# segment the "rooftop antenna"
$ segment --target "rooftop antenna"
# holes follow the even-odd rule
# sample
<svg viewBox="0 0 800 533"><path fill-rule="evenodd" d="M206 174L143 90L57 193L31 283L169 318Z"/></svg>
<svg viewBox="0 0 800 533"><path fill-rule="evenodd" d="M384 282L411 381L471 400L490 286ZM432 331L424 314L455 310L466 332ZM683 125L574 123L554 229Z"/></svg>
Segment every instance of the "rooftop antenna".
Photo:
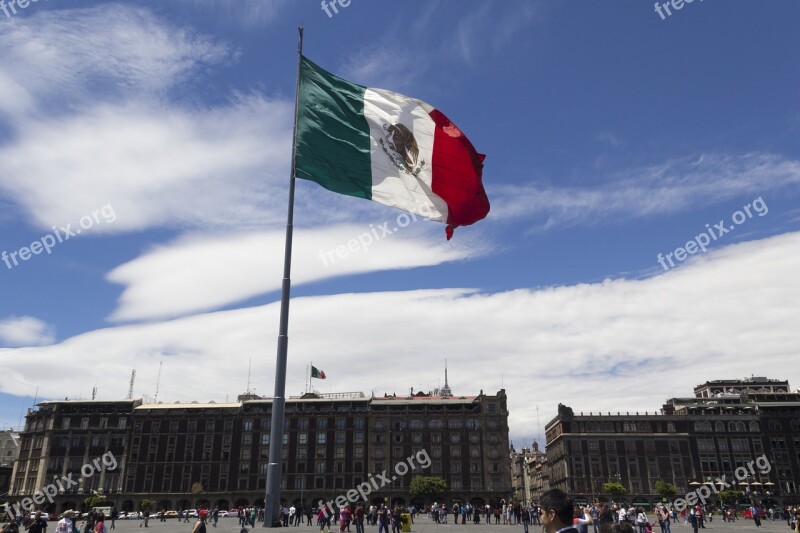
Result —
<svg viewBox="0 0 800 533"><path fill-rule="evenodd" d="M247 384L246 393L249 395L251 392L250 388L251 378L251 366L252 360L253 359L249 358L248 369L248 373Z"/></svg>
<svg viewBox="0 0 800 533"><path fill-rule="evenodd" d="M452 392L450 388L448 382L448 378L447 361L445 358L445 384L443 388L441 389L440 393L442 397L448 397L452 396Z"/></svg>
<svg viewBox="0 0 800 533"><path fill-rule="evenodd" d="M97 393L97 389L96 385L95 385L92 390L92 400L94 401L96 397Z"/></svg>
<svg viewBox="0 0 800 533"><path fill-rule="evenodd" d="M128 392L127 399L131 400L133 397L133 393L134 385L136 374L136 370L132 369Z"/></svg>
<svg viewBox="0 0 800 533"><path fill-rule="evenodd" d="M37 386L34 398L33 404L35 407L38 398L38 394L39 386Z"/></svg>
<svg viewBox="0 0 800 533"><path fill-rule="evenodd" d="M155 394L154 402L152 403L157 403L158 399L157 401L159 390L160 380L163 361L160 361L159 366L159 371L158 371L156 387Z"/></svg>

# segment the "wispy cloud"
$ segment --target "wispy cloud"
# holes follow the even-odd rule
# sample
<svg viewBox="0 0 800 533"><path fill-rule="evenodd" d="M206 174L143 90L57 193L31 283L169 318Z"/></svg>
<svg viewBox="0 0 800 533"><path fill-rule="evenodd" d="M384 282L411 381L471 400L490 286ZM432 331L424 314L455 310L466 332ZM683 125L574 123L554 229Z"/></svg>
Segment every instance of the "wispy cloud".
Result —
<svg viewBox="0 0 800 533"><path fill-rule="evenodd" d="M493 188L493 213L496 218L526 218L538 221L541 229L582 224L586 222L627 220L642 217L675 213L749 194L763 194L775 190L786 190L796 193L800 178L800 161L789 159L773 154L752 153L739 156L711 154L672 160L660 164L621 172L604 185L592 188L541 186L501 185Z"/></svg>
<svg viewBox="0 0 800 533"><path fill-rule="evenodd" d="M55 339L55 331L53 327L42 321L34 317L26 316L13 316L0 321L0 343L9 346L39 346L52 344Z"/></svg>
<svg viewBox="0 0 800 533"><path fill-rule="evenodd" d="M107 280L126 286L111 319L116 320L158 319L205 311L278 290L281 284L283 257L284 231L211 236L206 234L185 237L174 243L160 247L111 271ZM386 237L373 225L337 225L325 228L296 230L293 241L293 284L297 285L332 277L384 270L430 266L473 257L484 252L481 246L465 235L458 241L445 242L440 227L428 222L428 227L408 227ZM351 241L360 239L368 244L351 253L336 255L335 249L345 250Z"/></svg>
<svg viewBox="0 0 800 533"><path fill-rule="evenodd" d="M164 23L146 9L112 4L93 8L68 10L41 10L29 17L17 17L0 26L0 46L3 50L3 60L0 66L0 86L12 90L0 102L0 109L18 119L33 113L43 115L74 113L76 103L120 100L149 101L162 98L174 85L184 82L210 65L232 60L235 55L226 44L184 28L177 28Z"/></svg>

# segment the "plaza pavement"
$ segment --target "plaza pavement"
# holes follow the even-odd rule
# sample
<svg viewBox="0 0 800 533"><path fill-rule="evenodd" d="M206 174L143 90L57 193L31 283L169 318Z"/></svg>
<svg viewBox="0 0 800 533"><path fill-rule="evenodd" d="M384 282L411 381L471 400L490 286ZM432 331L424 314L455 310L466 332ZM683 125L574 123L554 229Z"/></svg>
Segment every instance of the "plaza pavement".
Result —
<svg viewBox="0 0 800 533"><path fill-rule="evenodd" d="M523 525L481 524L438 524L423 516L417 516L411 527L411 533L523 533ZM140 527L141 520L117 520L115 529L110 529L110 520L107 524L110 533L190 533L196 520L191 518L189 523L178 523L177 519L169 519L165 522L160 522L156 519L150 519L148 528ZM711 523L707 523L706 529L718 533L754 533L758 530L768 533L791 533L785 521L762 520L762 528L757 528L751 520L740 519L733 523L726 523L716 517ZM233 517L219 518L217 529L208 523L207 533L239 533L240 529L237 518ZM319 527L304 525L287 527L285 533L319 533ZM692 528L678 523L671 526L672 533L692 533ZM377 526L365 526L365 533L377 533ZM531 526L528 533L542 533L541 526ZM253 532L264 530L263 525L257 522ZM331 529L332 533L338 533L338 525L332 525ZM653 533L659 533L660 529L656 526ZM351 525L351 533L355 533L355 527ZM282 530L275 527L275 531ZM588 531L592 533L591 526Z"/></svg>

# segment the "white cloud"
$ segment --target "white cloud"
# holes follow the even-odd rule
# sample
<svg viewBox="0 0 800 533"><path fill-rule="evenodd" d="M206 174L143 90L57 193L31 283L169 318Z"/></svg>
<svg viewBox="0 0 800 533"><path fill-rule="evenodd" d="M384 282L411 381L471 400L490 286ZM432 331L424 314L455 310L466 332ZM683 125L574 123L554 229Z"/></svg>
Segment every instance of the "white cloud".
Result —
<svg viewBox="0 0 800 533"><path fill-rule="evenodd" d="M111 318L115 320L135 320L170 317L216 308L280 289L283 269L285 230L228 235L200 235L188 236L167 246L160 247L113 270L108 276L109 280L126 286L117 308ZM443 239L441 225L424 222L418 224L429 224L425 229L412 222L415 227L398 228L396 224L342 225L318 229L302 229L294 231L292 280L295 285L337 276L373 271L435 265L466 258L482 253L480 246L471 244L467 236L448 242Z"/></svg>
<svg viewBox="0 0 800 533"><path fill-rule="evenodd" d="M609 280L599 283L487 294L471 290L449 289L294 298L291 305L288 390L297 394L303 389L305 364L310 360L328 373L328 380L315 383L326 392L374 388L378 394L435 388L446 356L449 360L450 384L457 394L494 393L500 388L501 374L508 394L512 435L529 436L536 430L536 408L539 404L542 425L554 415L557 402L565 402L577 411L655 411L667 397L691 395L691 387L706 380L747 376L755 371L798 384L796 319L800 300L800 285L788 283L800 268L800 232L728 246L689 261L681 267L646 280ZM89 384L102 383L98 398L122 398L132 366L137 369L137 394L154 392L159 360L164 360L164 375L182 379L161 379L161 397L170 401L221 400L245 390L248 359L253 361L253 381L259 394L271 395L278 323L278 303L267 306L206 314L160 323L121 326L87 333L51 346L0 350L0 356L13 379L0 383L1 391L22 396L42 382L61 396L90 395ZM212 374L216 385L199 392L195 384ZM73 368L81 368L85 378L77 382L69 377Z"/></svg>
<svg viewBox="0 0 800 533"><path fill-rule="evenodd" d="M31 120L20 126L17 139L0 149L0 186L31 214L40 228L72 222L106 204L112 204L118 216L114 224L98 226L97 231L120 232L165 225L222 227L275 222L279 217L272 218L285 185L288 161L292 109L290 103L253 96L242 98L227 106L203 111L191 111L137 105L123 106L102 105L88 109L81 115L37 121Z"/></svg>
<svg viewBox="0 0 800 533"><path fill-rule="evenodd" d="M54 328L46 323L36 318L28 316L13 316L0 321L0 343L9 346L33 346L48 345L53 343L55 339L55 335Z"/></svg>
<svg viewBox="0 0 800 533"><path fill-rule="evenodd" d="M622 220L680 212L727 200L747 194L755 195L749 200L776 190L787 190L795 192L800 184L800 162L772 154L751 153L739 156L711 154L668 161L662 164L626 171L607 184L593 188L503 185L495 186L491 192L494 219L529 218L541 221L544 228L563 225L576 225L599 220Z"/></svg>
<svg viewBox="0 0 800 533"><path fill-rule="evenodd" d="M220 19L229 24L233 24L247 28L261 28L275 20L280 11L289 4L289 0L271 0L267 2L263 0L181 0L181 2L191 7L193 12L200 10L209 11L216 19Z"/></svg>
<svg viewBox="0 0 800 533"><path fill-rule="evenodd" d="M0 27L0 47L3 51L3 61L0 65L0 87L12 85L15 90L2 99L8 106L6 111L19 116L18 104L22 102L21 112L31 112L33 98L46 114L70 112L69 103L125 98L143 101L161 97L169 89L191 77L204 67L232 59L232 53L226 45L186 29L167 25L144 8L111 4L84 9L39 10L30 17L13 17Z"/></svg>

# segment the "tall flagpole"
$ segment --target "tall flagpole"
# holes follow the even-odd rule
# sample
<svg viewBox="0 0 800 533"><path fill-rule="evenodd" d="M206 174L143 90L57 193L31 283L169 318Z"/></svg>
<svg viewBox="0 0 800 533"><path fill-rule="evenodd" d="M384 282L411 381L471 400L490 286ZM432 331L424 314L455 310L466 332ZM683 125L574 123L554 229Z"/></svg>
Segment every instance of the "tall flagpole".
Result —
<svg viewBox="0 0 800 533"><path fill-rule="evenodd" d="M274 394L272 404L269 458L266 487L264 521L264 527L270 527L281 518L279 512L281 497L281 471L283 437L288 341L288 323L289 313L291 261L295 183L295 163L297 132L297 120L299 101L300 78L303 38L303 26L299 27L298 52L298 69L297 74L291 170L285 246L284 270L282 289Z"/></svg>

